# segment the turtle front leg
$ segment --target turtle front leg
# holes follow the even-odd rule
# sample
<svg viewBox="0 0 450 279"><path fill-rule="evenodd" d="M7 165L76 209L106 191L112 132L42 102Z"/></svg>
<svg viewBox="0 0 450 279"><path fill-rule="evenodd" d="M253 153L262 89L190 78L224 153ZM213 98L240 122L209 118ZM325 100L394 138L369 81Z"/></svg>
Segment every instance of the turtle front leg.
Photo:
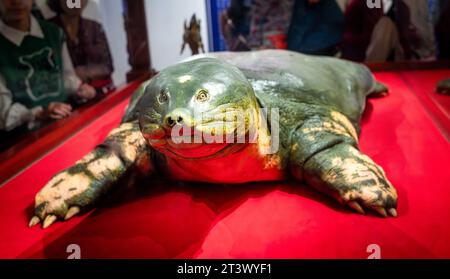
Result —
<svg viewBox="0 0 450 279"><path fill-rule="evenodd" d="M355 129L345 116L337 112L332 112L329 116L323 117L318 116L307 120L294 134L294 140L291 150L291 167L292 173L296 178L304 180L308 185L336 199L341 203L360 213L365 213L365 209L373 210L383 216L397 216L397 191L388 180L383 170L367 156L361 153L357 148L358 141Z"/></svg>
<svg viewBox="0 0 450 279"><path fill-rule="evenodd" d="M109 191L117 180L118 180L130 169L134 167L143 168L145 172L150 173L153 168L150 159L150 151L147 144L141 133L137 122L124 123L110 133L105 141L73 166L68 169L63 171L52 178L37 194L35 200L35 213L29 225L33 226L43 221L43 228L47 228L59 219L67 220L78 214L83 209L93 206L103 194Z"/></svg>

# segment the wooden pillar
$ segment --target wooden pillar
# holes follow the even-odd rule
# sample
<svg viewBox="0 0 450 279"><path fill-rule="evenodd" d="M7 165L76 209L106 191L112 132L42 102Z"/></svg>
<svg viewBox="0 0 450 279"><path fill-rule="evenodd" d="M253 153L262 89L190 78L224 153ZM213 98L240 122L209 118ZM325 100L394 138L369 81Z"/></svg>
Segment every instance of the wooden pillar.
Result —
<svg viewBox="0 0 450 279"><path fill-rule="evenodd" d="M127 81L130 82L136 79L144 76L151 77L155 71L152 69L149 48L149 44L145 11L145 5L144 0L123 0L125 30L127 35L127 48L129 56L129 62L131 69L127 74Z"/></svg>

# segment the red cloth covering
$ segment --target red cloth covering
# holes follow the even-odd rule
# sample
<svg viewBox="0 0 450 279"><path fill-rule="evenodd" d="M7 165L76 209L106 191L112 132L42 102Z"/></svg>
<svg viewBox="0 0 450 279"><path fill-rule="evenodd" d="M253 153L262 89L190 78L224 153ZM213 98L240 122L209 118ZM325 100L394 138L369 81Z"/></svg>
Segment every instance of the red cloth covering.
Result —
<svg viewBox="0 0 450 279"><path fill-rule="evenodd" d="M425 107L430 116L434 119L437 125L445 136L450 140L450 96L435 93L437 80L438 81L450 78L449 70L437 70L435 71L406 71L401 73L400 75L407 84L411 90L419 99Z"/></svg>
<svg viewBox="0 0 450 279"><path fill-rule="evenodd" d="M158 182L139 185L114 195L93 212L64 223L57 223L45 231L38 227L30 228L26 227L32 212L35 193L47 182L54 173L71 165L103 139L113 126L118 124L126 103L116 106L6 184L0 191L0 214L2 222L0 233L0 258L67 258L67 245L78 244L81 248L81 258L359 258L368 258L367 247L372 244L380 245L382 258L450 258L450 178L448 166L450 147L434 120L400 73L376 73L379 80L389 85L392 93L389 97L370 100L362 123L361 149L383 167L399 194L398 218L380 218L370 214L366 216L355 214L341 207L335 202L298 183L259 183L229 186L205 184L182 185L177 183ZM417 78L427 80L427 84L434 84L440 77L430 72L413 72Z"/></svg>

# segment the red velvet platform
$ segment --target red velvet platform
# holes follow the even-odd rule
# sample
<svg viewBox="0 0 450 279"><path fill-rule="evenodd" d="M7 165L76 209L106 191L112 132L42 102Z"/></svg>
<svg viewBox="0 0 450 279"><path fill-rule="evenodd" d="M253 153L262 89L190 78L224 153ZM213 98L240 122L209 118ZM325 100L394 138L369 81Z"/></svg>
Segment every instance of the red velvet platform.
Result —
<svg viewBox="0 0 450 279"><path fill-rule="evenodd" d="M450 146L447 136L450 129L443 114L448 113L450 97L436 96L432 91L437 80L450 76L448 71L384 72L375 74L379 80L390 86L390 97L370 100L363 121L360 148L382 166L399 193L398 218L380 218L370 214L366 216L358 215L342 208L333 201L300 184L288 183L262 183L230 186L206 184L182 184L162 182L140 185L112 196L95 211L65 223L58 223L46 230L36 227L30 229L26 226L32 213L35 192L45 184L54 173L68 167L102 140L111 128L118 124L126 104L125 100L88 125L0 188L0 214L1 218L0 243L0 258L67 258L66 246L77 243L81 248L81 258L353 258L362 259L368 257L367 248L370 244L380 245L382 258L450 258Z"/></svg>

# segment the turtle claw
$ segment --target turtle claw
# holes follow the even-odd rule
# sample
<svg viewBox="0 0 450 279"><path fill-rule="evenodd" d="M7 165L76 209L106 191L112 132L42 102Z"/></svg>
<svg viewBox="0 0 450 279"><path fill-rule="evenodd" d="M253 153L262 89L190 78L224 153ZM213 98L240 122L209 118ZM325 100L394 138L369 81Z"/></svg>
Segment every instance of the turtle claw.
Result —
<svg viewBox="0 0 450 279"><path fill-rule="evenodd" d="M74 206L70 208L65 216L64 220L66 220L66 221L78 214L80 212L80 208L78 206Z"/></svg>
<svg viewBox="0 0 450 279"><path fill-rule="evenodd" d="M35 216L33 216L29 223L29 227L32 227L40 223L41 221L39 217Z"/></svg>
<svg viewBox="0 0 450 279"><path fill-rule="evenodd" d="M388 211L391 216L393 217L397 217L398 213L397 215L397 210L394 208L390 208Z"/></svg>
<svg viewBox="0 0 450 279"><path fill-rule="evenodd" d="M55 215L47 215L44 220L43 223L43 229L45 229L49 227L54 223L57 221L58 217ZM64 220L68 220L76 215L80 213L81 209L77 206L72 206L67 212L64 218ZM41 223L41 219L37 216L36 215L31 218L31 219L28 226L32 227L40 223Z"/></svg>
<svg viewBox="0 0 450 279"><path fill-rule="evenodd" d="M54 215L48 215L45 219L43 225L43 229L45 229L51 226L57 219L58 218Z"/></svg>
<svg viewBox="0 0 450 279"><path fill-rule="evenodd" d="M359 213L364 215L365 213L363 209L359 204L358 202L354 201L350 201L347 205L354 210Z"/></svg>
<svg viewBox="0 0 450 279"><path fill-rule="evenodd" d="M386 217L388 216L386 210L384 208L380 207L375 207L374 210L381 215L381 216Z"/></svg>

